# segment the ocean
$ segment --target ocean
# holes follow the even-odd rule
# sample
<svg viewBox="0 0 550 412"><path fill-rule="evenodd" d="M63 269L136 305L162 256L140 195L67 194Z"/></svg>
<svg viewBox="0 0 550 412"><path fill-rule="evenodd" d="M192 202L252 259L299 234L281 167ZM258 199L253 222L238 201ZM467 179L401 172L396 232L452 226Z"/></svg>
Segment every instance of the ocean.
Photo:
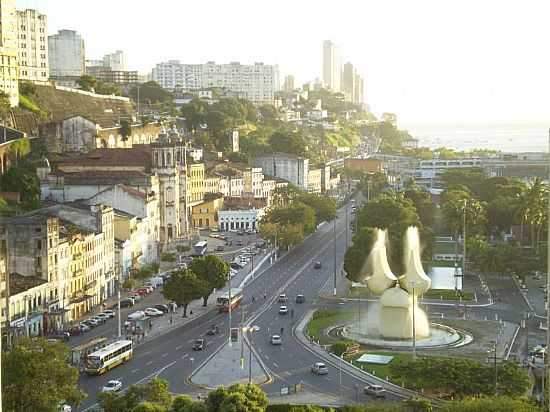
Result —
<svg viewBox="0 0 550 412"><path fill-rule="evenodd" d="M433 149L441 147L451 148L460 151L465 151L473 149L491 149L506 152L548 152L548 129L550 125L550 120L548 123L510 124L441 124L399 123L398 128L407 130L413 136L419 140L419 146L426 147Z"/></svg>

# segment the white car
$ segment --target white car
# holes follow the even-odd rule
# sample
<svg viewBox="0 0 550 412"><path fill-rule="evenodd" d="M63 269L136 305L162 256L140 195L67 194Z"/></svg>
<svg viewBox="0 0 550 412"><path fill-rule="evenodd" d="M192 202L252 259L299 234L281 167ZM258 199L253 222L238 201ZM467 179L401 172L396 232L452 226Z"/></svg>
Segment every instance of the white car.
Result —
<svg viewBox="0 0 550 412"><path fill-rule="evenodd" d="M106 385L102 388L102 392L117 392L121 390L122 386L122 382L118 380L109 380Z"/></svg>
<svg viewBox="0 0 550 412"><path fill-rule="evenodd" d="M102 314L108 316L106 317L113 318L115 316L115 312L112 310L104 310L102 313Z"/></svg>
<svg viewBox="0 0 550 412"><path fill-rule="evenodd" d="M285 305L281 306L280 306L279 310L279 314L284 315L286 315L288 313L288 309L287 306L283 306Z"/></svg>
<svg viewBox="0 0 550 412"><path fill-rule="evenodd" d="M384 398L386 394L386 392L384 388L380 385L372 384L368 385L364 387L364 392L365 394L373 396L377 398Z"/></svg>
<svg viewBox="0 0 550 412"><path fill-rule="evenodd" d="M271 344L274 345L280 345L282 344L282 340L280 335L273 335L271 338Z"/></svg>
<svg viewBox="0 0 550 412"><path fill-rule="evenodd" d="M149 307L144 310L145 314L145 315L154 317L161 316L164 314L163 312L155 308Z"/></svg>

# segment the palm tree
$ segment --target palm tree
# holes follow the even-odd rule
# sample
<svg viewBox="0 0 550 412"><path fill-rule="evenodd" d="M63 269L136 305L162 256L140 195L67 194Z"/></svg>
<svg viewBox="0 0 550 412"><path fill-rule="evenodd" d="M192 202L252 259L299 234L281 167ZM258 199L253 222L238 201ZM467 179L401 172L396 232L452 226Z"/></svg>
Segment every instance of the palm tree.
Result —
<svg viewBox="0 0 550 412"><path fill-rule="evenodd" d="M538 245L542 229L547 217L547 187L545 186L540 178L536 178L529 186L525 192L520 195L520 203L518 209L518 213L521 219L521 224L528 223L530 226L530 235L531 247L538 253ZM523 227L520 232L523 234Z"/></svg>

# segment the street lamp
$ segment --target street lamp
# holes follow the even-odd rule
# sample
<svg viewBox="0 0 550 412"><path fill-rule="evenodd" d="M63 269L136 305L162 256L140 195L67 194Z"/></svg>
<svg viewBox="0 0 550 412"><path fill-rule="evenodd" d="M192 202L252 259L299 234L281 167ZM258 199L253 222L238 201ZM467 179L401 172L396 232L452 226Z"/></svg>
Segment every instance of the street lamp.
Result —
<svg viewBox="0 0 550 412"><path fill-rule="evenodd" d="M337 292L336 278L337 266L336 260L337 258L337 253L336 232L336 227L337 213L334 218L333 224L334 242L334 264L333 285L333 295L336 296Z"/></svg>
<svg viewBox="0 0 550 412"><path fill-rule="evenodd" d="M248 383L251 384L252 382L252 344L250 339L248 340L249 350L249 365ZM256 326L246 326L242 328L243 334L246 333L251 333L256 332L260 330L260 327L255 325Z"/></svg>
<svg viewBox="0 0 550 412"><path fill-rule="evenodd" d="M467 199L464 199L463 202L463 249L462 270L462 275L465 276L466 270L466 217L467 203L468 205Z"/></svg>
<svg viewBox="0 0 550 412"><path fill-rule="evenodd" d="M416 360L416 334L415 313L415 308L416 304L415 297L415 282L411 280L412 294L412 317L413 315L412 322L412 333L413 343L412 347L413 351L413 359Z"/></svg>

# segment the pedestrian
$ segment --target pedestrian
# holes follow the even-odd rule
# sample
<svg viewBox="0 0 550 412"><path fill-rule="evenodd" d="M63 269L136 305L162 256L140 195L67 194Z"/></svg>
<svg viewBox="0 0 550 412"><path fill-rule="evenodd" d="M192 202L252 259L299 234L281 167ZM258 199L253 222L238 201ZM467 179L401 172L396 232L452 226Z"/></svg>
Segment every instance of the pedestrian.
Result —
<svg viewBox="0 0 550 412"><path fill-rule="evenodd" d="M170 318L170 324L173 324L173 315L171 315Z"/></svg>
<svg viewBox="0 0 550 412"><path fill-rule="evenodd" d="M264 300L266 300L267 295L265 291L263 295Z"/></svg>
<svg viewBox="0 0 550 412"><path fill-rule="evenodd" d="M252 296L252 302L255 302L255 298L256 297Z"/></svg>
<svg viewBox="0 0 550 412"><path fill-rule="evenodd" d="M149 330L152 330L152 320L149 320Z"/></svg>
<svg viewBox="0 0 550 412"><path fill-rule="evenodd" d="M193 311L191 309L190 311L190 315L193 315Z"/></svg>
<svg viewBox="0 0 550 412"><path fill-rule="evenodd" d="M280 335L283 335L284 329L284 327L281 327L280 330Z"/></svg>

